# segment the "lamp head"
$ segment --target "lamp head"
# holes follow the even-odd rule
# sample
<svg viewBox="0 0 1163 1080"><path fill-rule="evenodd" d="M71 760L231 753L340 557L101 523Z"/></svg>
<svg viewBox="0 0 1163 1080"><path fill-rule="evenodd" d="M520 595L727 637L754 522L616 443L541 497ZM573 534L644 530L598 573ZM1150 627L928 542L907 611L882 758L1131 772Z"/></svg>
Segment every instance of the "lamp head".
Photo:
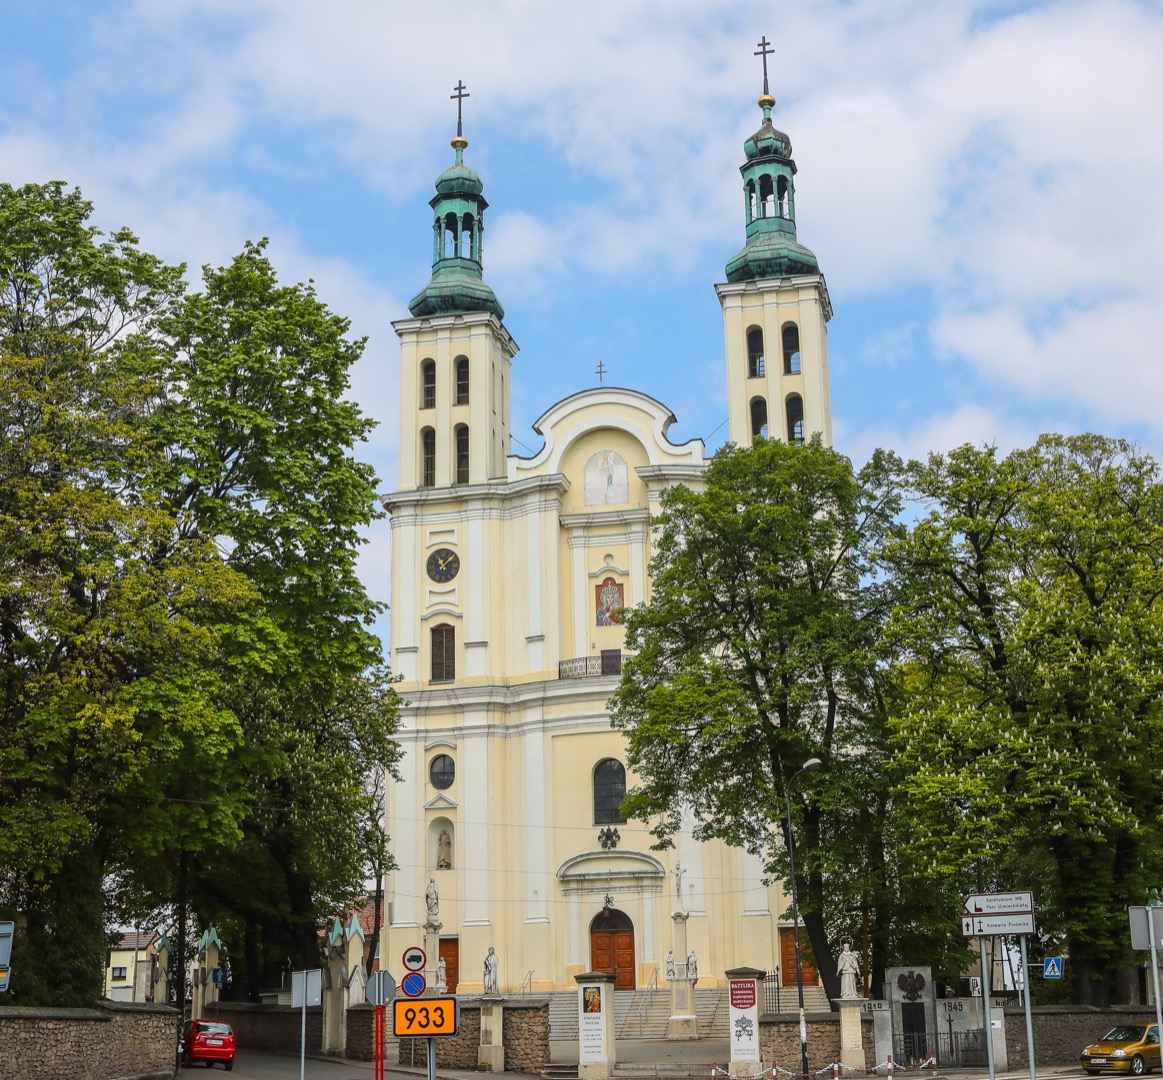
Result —
<svg viewBox="0 0 1163 1080"><path fill-rule="evenodd" d="M819 769L824 765L821 759L813 757L804 762L799 771L800 773L814 771Z"/></svg>

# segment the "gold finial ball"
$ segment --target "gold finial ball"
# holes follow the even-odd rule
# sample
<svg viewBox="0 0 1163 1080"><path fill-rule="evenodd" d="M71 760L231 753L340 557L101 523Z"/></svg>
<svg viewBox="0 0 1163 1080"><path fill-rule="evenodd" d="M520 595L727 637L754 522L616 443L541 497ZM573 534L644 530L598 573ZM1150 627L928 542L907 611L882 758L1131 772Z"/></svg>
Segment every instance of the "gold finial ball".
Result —
<svg viewBox="0 0 1163 1080"><path fill-rule="evenodd" d="M773 96L769 94L763 94L758 99L758 105L762 108L771 108L775 106L776 102Z"/></svg>
<svg viewBox="0 0 1163 1080"><path fill-rule="evenodd" d="M468 140L461 135L456 135L451 141L452 149L460 151L468 147Z"/></svg>

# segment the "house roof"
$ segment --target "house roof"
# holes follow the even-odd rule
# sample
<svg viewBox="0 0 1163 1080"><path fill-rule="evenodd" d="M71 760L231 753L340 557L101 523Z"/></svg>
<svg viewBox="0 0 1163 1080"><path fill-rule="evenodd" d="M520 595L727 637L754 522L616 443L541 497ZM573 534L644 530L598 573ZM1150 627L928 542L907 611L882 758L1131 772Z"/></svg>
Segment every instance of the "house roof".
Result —
<svg viewBox="0 0 1163 1080"><path fill-rule="evenodd" d="M136 932L122 933L114 948L118 950L147 950L160 940L160 936L156 931L146 932Z"/></svg>

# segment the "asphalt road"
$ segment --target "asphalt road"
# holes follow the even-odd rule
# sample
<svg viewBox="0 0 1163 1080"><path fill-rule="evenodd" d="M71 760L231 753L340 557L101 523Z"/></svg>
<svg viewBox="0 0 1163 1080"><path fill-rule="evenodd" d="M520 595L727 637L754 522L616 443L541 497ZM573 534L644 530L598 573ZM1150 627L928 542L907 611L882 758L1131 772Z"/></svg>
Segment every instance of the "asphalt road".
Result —
<svg viewBox="0 0 1163 1080"><path fill-rule="evenodd" d="M238 1050L233 1069L228 1075L220 1064L209 1067L199 1064L182 1068L178 1075L184 1080L208 1080L212 1076L229 1076L233 1080L297 1080L300 1076L300 1059L294 1056L256 1051ZM308 1057L305 1064L304 1080L369 1080L373 1075L373 1065L369 1063L353 1063L315 1059Z"/></svg>

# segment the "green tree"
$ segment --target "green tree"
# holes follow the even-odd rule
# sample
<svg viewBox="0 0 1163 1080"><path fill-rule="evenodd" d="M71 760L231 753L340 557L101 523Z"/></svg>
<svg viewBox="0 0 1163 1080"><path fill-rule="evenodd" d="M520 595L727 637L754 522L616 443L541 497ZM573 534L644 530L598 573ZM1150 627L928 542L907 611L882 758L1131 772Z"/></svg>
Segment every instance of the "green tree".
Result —
<svg viewBox="0 0 1163 1080"><path fill-rule="evenodd" d="M262 671L234 682L227 696L246 733L245 760L256 811L246 819L242 845L223 844L192 860L190 891L203 920L236 921L248 945L238 969L252 996L288 956L297 964L315 964L319 922L365 892L366 855L357 830L369 776L394 767L397 700L370 625L382 608L369 598L355 571L363 527L381 515L373 470L354 455L374 425L344 395L364 342L347 338L348 322L328 310L309 285L281 285L262 244L249 244L227 267L203 269L203 289L173 305L157 323L167 345L157 401L147 423L169 458L159 491L183 525L178 535L214 536L226 560L260 591L264 613L274 628Z"/></svg>
<svg viewBox="0 0 1163 1080"><path fill-rule="evenodd" d="M702 491L677 486L664 493L658 525L650 602L627 615L627 647L633 652L612 702L612 722L629 736L628 762L640 780L623 805L627 814L656 821L652 829L663 846L686 824L701 838L717 837L760 855L769 873L787 878L785 791L805 759L818 755L826 768L792 785L798 897L810 944L830 997L839 996L833 944L860 929L860 915L868 917L875 961L882 963L893 947L891 932L900 896L882 829L892 794L881 766L885 703L879 688L875 647L887 602L883 582L876 578L868 555L894 525L897 461L879 453L861 473L817 440L802 447L758 439L751 449L726 448L711 462Z"/></svg>
<svg viewBox="0 0 1163 1080"><path fill-rule="evenodd" d="M915 820L905 851L936 876L980 871L985 885L1033 889L1042 929L1065 939L1076 1002L1107 1004L1115 993L1116 970L1129 959L1125 907L1142 900L1163 869L1163 800L1156 746L1163 745L1161 717L1163 622L1163 497L1154 460L1123 441L1090 436L1044 436L1035 446L1000 459L994 450L965 447L910 466L910 484L929 512L887 551L886 564L901 585L891 634L901 652L902 709L892 720L895 766Z"/></svg>
<svg viewBox="0 0 1163 1080"><path fill-rule="evenodd" d="M138 364L125 361L128 343L147 333L151 319L180 293L180 272L141 252L126 230L105 239L86 223L91 208L75 193L54 184L15 189L0 184L0 817L0 904L19 915L11 1002L90 1003L101 991L105 956L103 878L125 850L158 845L173 826L173 815L142 814L143 807L163 799L175 773L184 772L228 793L193 829L193 843L237 831L239 809L230 755L241 739L237 720L224 700L225 656L235 651L234 628L256 605L258 594L242 575L225 566L205 537L175 539L176 521L140 480L163 458L136 422L155 388Z"/></svg>
<svg viewBox="0 0 1163 1080"><path fill-rule="evenodd" d="M378 612L355 574L360 528L379 514L372 471L354 457L371 424L344 396L349 369L363 347L307 286L280 286L261 245L249 245L228 268L204 271L204 291L184 296L180 273L142 252L126 230L105 238L87 222L92 208L76 193L56 184L0 189L0 643L3 655L0 731L0 904L21 915L19 999L85 1004L100 992L106 885L114 880L121 907L144 910L165 899L202 921L235 918L255 957L247 978L255 989L272 954L313 960L319 918L362 891L368 856L356 826L369 775L394 767L397 700L369 625Z"/></svg>

